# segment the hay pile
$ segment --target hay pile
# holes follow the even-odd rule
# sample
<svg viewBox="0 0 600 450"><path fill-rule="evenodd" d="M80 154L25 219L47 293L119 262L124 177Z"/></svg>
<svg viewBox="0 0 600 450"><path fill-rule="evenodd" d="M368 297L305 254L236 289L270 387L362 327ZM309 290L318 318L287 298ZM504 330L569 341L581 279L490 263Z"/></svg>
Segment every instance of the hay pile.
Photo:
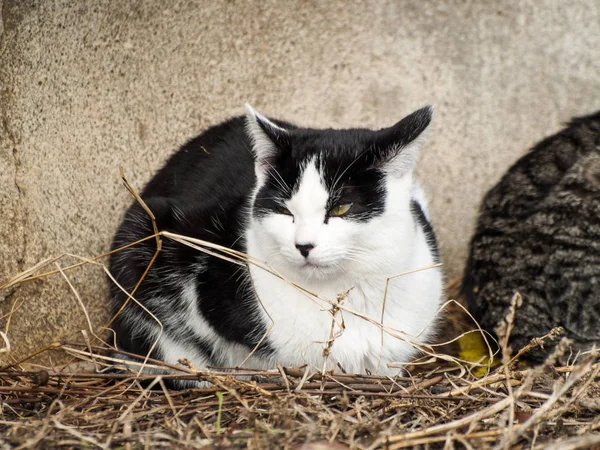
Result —
<svg viewBox="0 0 600 450"><path fill-rule="evenodd" d="M426 358L410 366L406 377L337 374L306 367L260 371L234 368L198 371L186 360L175 366L118 351L103 339L103 331L94 329L81 299L67 274L70 269L88 264L101 265L102 255L63 267L59 263L63 256L45 261L0 286L3 290L31 280L55 275L62 276L78 300L89 327L80 333L83 342L55 342L18 361L11 353L9 334L0 330L0 355L7 363L0 367L0 448L117 448L121 449L166 448L338 449L463 448L526 448L553 449L600 448L600 358L595 351L569 356L567 341L561 341L544 365L527 369L519 368L517 356L557 335L557 329L511 356L507 343L515 310L510 311L504 337L499 344L501 357L495 358L488 346L481 356L468 359L451 345L422 347ZM155 234L146 239L156 239L158 255L162 239L169 238L235 262L263 264L237 252L155 229ZM477 334L485 344L490 339L474 324L475 333L465 332L465 316L456 303L449 302L442 310L460 316L446 332L449 343ZM42 365L35 359L48 351L72 359L64 365ZM178 390L167 388L174 379L203 381L209 387ZM142 375L141 367L156 367L162 375ZM137 371L113 370L127 359ZM56 266L52 271L40 273L49 264ZM3 318L6 332L11 315ZM124 180L134 197L144 204ZM568 356L567 364L557 364Z"/></svg>
<svg viewBox="0 0 600 450"><path fill-rule="evenodd" d="M556 367L549 363L533 369L517 370L503 366L479 379L458 367L436 367L413 376L396 378L311 373L308 369L281 368L270 371L197 372L183 367L161 376L103 372L107 352L102 348L63 344L59 349L87 360L87 368L81 362L58 370L34 365L4 368L0 372L0 394L2 401L0 420L0 448L257 448L338 449L349 448L388 449L411 448L587 448L600 445L600 415L600 384L597 379L600 368L596 355L590 355L575 365ZM173 378L211 381L212 387L177 391L167 389L166 383ZM248 376L243 379L235 379L232 374Z"/></svg>

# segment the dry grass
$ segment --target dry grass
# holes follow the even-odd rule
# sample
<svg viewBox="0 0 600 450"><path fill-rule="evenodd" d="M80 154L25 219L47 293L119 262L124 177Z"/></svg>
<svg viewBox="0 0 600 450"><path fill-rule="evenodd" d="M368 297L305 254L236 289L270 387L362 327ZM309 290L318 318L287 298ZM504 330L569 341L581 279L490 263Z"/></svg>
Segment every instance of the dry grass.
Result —
<svg viewBox="0 0 600 450"><path fill-rule="evenodd" d="M540 367L523 369L507 347L508 337L500 338L501 364L493 370L484 364L460 360L451 341L449 345L418 345L426 357L408 368L408 376L394 378L362 375L333 374L325 370L328 352L340 330L336 329L336 314L354 314L379 326L382 332L410 342L410 337L347 308L341 295L336 299L326 299L304 290L308 301L318 299L331 305L332 324L329 342L323 345L324 364L321 370L305 367L259 371L236 368L198 371L186 360L174 366L144 357L123 354L104 341L111 322L95 330L82 300L67 273L74 268L88 264L99 265L108 272L101 261L106 255L91 259L76 257L78 263L62 266L64 256L44 261L3 284L0 289L7 289L25 282L54 275L62 277L74 294L86 319L87 329L80 331L77 342L51 343L24 358L16 359L11 353L9 326L15 304L4 320L4 331L0 331L0 356L8 363L0 368L0 448L257 448L333 449L466 448L480 449L531 448L600 448L600 381L600 359L595 351L570 358L567 366L555 363L568 354L568 342L562 340L551 357ZM238 264L254 264L279 276L266 262L205 242L156 230L148 239L156 240L158 254L163 239L172 239ZM468 327L481 332L458 303L448 302L444 307L449 336L462 336ZM59 366L34 364L36 356L50 351L71 357L71 363ZM172 379L208 381L210 387L176 391L166 388ZM518 356L547 339L556 338L557 329L514 354ZM140 370L115 372L113 368L126 359L138 362L129 366ZM507 319L505 337L510 334L514 314L518 313L514 307ZM142 367L160 368L160 376L142 374ZM131 193L143 204L133 189L124 181ZM135 303L135 289L127 295Z"/></svg>
<svg viewBox="0 0 600 450"><path fill-rule="evenodd" d="M546 448L559 440L566 442L562 448L589 448L600 443L600 434L594 433L600 425L600 385L596 379L600 370L596 355L586 356L579 364L556 368L550 363L533 369L521 370L503 366L482 378L476 378L457 367L436 367L416 375L392 379L384 377L323 374L300 368L280 368L268 371L243 370L199 372L183 368L158 376L105 372L97 369L106 360L104 348L62 344L60 349L88 361L59 368L50 368L31 365L0 370L0 393L2 400L0 423L0 441L8 448L59 448L63 447L112 448L216 448L221 446L240 448L477 448ZM213 387L175 391L166 388L165 381L175 378L209 381ZM234 375L246 375L243 380Z"/></svg>

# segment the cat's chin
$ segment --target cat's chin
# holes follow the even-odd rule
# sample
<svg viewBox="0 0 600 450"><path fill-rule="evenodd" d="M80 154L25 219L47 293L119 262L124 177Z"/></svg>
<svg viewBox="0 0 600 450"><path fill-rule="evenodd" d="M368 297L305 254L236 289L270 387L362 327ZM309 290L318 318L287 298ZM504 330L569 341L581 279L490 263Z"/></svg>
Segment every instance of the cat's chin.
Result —
<svg viewBox="0 0 600 450"><path fill-rule="evenodd" d="M340 270L338 266L330 265L324 265L316 263L310 262L305 262L298 267L298 273L305 277L307 279L316 279L329 278L333 275L337 274Z"/></svg>

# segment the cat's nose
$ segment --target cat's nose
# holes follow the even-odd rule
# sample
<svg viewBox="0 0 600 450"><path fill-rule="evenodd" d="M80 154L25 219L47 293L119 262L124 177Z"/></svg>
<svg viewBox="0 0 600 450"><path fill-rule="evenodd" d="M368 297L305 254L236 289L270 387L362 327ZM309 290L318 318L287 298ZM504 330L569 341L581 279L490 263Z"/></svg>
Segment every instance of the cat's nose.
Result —
<svg viewBox="0 0 600 450"><path fill-rule="evenodd" d="M310 250L314 249L314 245L310 244L295 244L296 247L304 258L308 257Z"/></svg>

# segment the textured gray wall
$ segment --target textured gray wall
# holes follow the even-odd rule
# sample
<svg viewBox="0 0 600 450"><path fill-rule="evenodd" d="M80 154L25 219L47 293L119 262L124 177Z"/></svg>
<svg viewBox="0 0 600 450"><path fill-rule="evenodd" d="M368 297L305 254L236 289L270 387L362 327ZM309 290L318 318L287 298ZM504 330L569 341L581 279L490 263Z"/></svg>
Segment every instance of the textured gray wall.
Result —
<svg viewBox="0 0 600 450"><path fill-rule="evenodd" d="M564 121L599 108L600 4L597 0L561 1L391 1L367 2L319 1L138 1L2 0L0 35L0 280L9 277L46 257L67 252L90 257L106 250L120 217L131 200L119 181L119 166L123 166L132 184L140 188L173 150L207 126L241 111L246 100L261 112L312 126L387 126L426 103L436 104L434 125L418 171L427 192L449 279L461 273L477 208L483 194L518 156L542 137L557 130ZM19 353L34 349L86 326L77 300L57 275L45 282L32 282L15 291L0 293L0 313L4 315L15 302L18 307L10 326L10 338ZM96 325L106 319L106 293L100 268L73 271L72 279Z"/></svg>

